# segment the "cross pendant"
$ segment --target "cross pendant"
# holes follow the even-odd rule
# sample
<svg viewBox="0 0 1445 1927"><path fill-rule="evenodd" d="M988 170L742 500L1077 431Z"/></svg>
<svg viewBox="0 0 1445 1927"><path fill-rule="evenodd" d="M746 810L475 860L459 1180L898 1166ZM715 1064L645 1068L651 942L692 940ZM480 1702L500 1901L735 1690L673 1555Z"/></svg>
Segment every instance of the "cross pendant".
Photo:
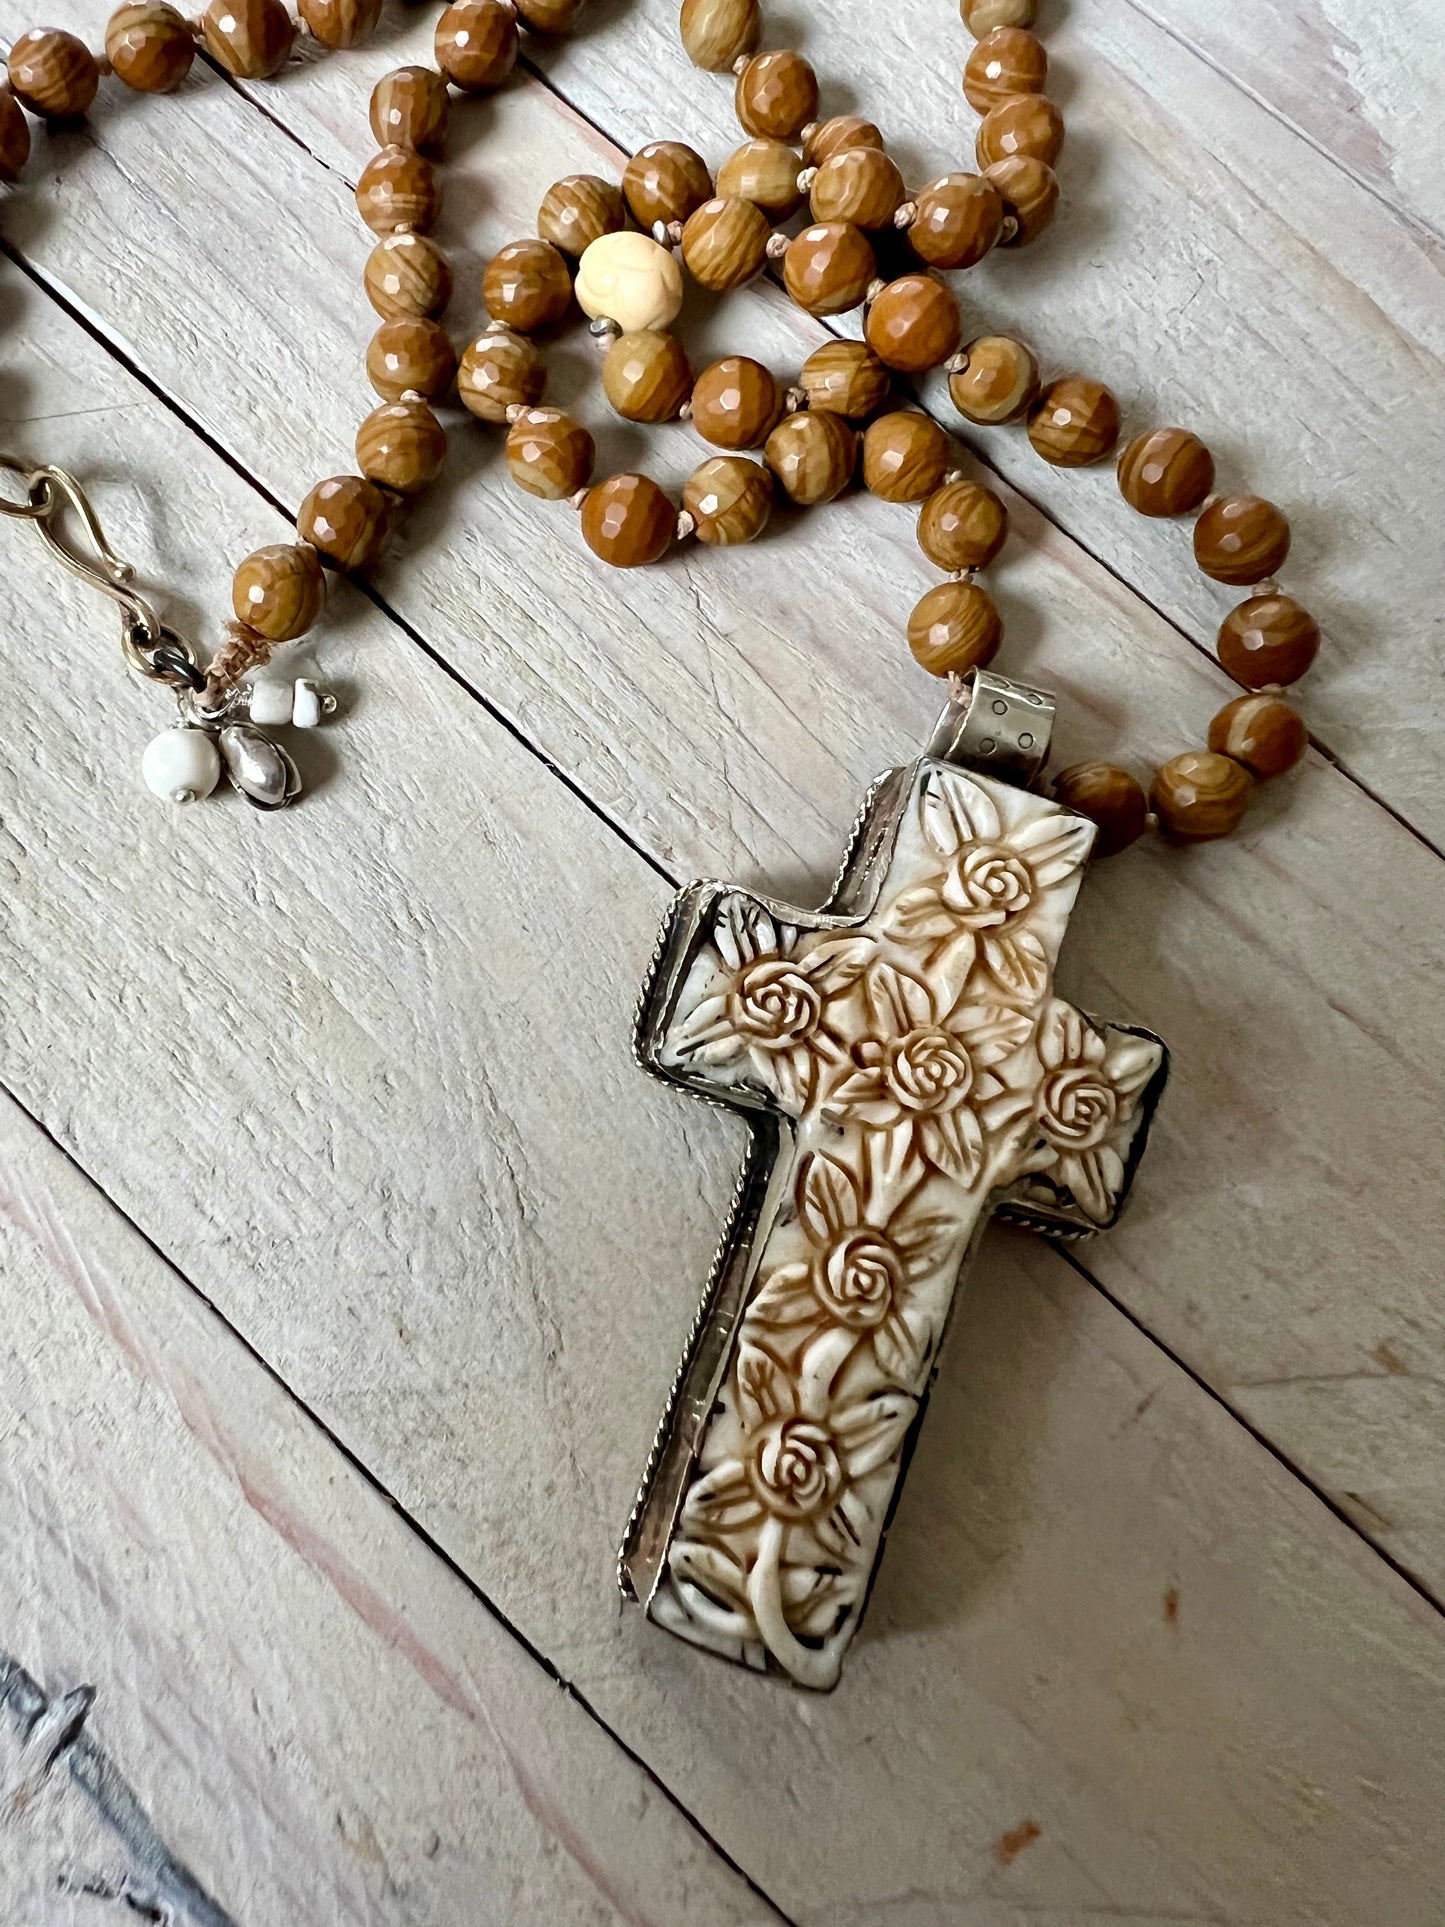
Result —
<svg viewBox="0 0 1445 1927"><path fill-rule="evenodd" d="M680 893L665 925L639 1014L637 1052L646 1069L751 1118L754 1138L709 1288L703 1299L620 1557L621 1586L663 1627L715 1653L818 1690L833 1686L862 1612L966 1257L993 1210L1060 1237L1109 1226L1119 1214L1166 1071L1166 1050L1150 1032L1092 1020L1052 994L1053 969L1095 832L1092 825L1024 787L1045 759L1053 703L1043 694L979 671L946 711L925 756L879 779L864 805L835 889L822 911L802 912L723 884L699 883Z"/></svg>

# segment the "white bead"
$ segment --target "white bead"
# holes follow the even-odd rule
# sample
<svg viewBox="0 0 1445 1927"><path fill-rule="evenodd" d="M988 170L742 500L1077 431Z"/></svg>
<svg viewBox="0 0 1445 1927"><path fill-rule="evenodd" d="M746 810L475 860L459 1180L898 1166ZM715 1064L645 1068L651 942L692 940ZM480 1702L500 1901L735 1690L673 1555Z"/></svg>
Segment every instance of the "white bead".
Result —
<svg viewBox="0 0 1445 1927"><path fill-rule="evenodd" d="M143 755L141 769L146 786L157 796L175 802L187 802L209 796L219 780L221 771L220 757L214 741L200 729L177 727L164 732L151 741Z"/></svg>
<svg viewBox="0 0 1445 1927"><path fill-rule="evenodd" d="M292 711L290 719L295 727L305 729L319 726L324 715L323 699L317 685L310 680L299 679L295 682Z"/></svg>
<svg viewBox="0 0 1445 1927"><path fill-rule="evenodd" d="M248 713L251 721L260 726L276 726L288 724L292 719L293 698L291 684L274 679L253 681L249 686L249 698Z"/></svg>
<svg viewBox="0 0 1445 1927"><path fill-rule="evenodd" d="M578 303L591 318L611 318L624 332L666 328L678 313L682 299L682 273L674 256L649 236L638 232L622 231L599 236L582 253L574 286Z"/></svg>

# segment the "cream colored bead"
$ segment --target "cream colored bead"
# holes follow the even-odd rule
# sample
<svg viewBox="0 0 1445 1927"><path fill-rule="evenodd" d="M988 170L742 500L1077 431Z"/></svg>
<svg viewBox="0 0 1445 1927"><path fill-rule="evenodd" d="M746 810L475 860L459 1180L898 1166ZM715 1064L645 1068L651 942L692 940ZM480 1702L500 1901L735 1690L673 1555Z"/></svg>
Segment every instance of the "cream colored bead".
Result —
<svg viewBox="0 0 1445 1927"><path fill-rule="evenodd" d="M636 232L621 231L603 235L588 245L581 257L574 287L577 302L590 317L612 319L625 332L665 329L678 313L682 298L682 274L674 255L649 236Z"/></svg>
<svg viewBox="0 0 1445 1927"><path fill-rule="evenodd" d="M221 770L220 756L210 736L195 727L177 727L166 731L152 740L142 756L142 775L147 787L158 796L177 803L191 802L209 795L219 781Z"/></svg>

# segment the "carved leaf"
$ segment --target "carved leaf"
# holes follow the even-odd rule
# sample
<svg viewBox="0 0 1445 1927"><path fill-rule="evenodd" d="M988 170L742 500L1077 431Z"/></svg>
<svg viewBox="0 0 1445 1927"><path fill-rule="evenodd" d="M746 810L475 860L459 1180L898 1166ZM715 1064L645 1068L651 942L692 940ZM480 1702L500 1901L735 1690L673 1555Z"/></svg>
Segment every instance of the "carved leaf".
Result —
<svg viewBox="0 0 1445 1927"><path fill-rule="evenodd" d="M682 1523L686 1532L714 1534L724 1536L753 1524L762 1516L763 1508L752 1487L743 1462L729 1458L691 1485L683 1508Z"/></svg>
<svg viewBox="0 0 1445 1927"><path fill-rule="evenodd" d="M849 1479L857 1480L888 1461L899 1448L917 1409L917 1399L900 1392L888 1392L858 1402L836 1413L832 1422Z"/></svg>
<svg viewBox="0 0 1445 1927"><path fill-rule="evenodd" d="M952 857L969 841L998 839L1001 830L998 812L992 800L979 788L959 773L930 770L919 788L919 825L928 844L942 857Z"/></svg>
<svg viewBox="0 0 1445 1927"><path fill-rule="evenodd" d="M983 1162L984 1142L979 1118L971 1108L961 1106L953 1110L923 1117L917 1123L916 1140L922 1155L942 1173L965 1185L975 1183Z"/></svg>
<svg viewBox="0 0 1445 1927"><path fill-rule="evenodd" d="M786 1568L783 1575L782 1592L788 1621L795 1635L802 1638L825 1639L834 1632L844 1616L856 1606L860 1591L860 1581L856 1572L839 1572L810 1566Z"/></svg>
<svg viewBox="0 0 1445 1927"><path fill-rule="evenodd" d="M1048 959L1040 938L1031 930L1023 928L1015 932L985 933L982 939L983 964L990 976L1008 995L1034 1003L1047 991L1050 975Z"/></svg>
<svg viewBox="0 0 1445 1927"><path fill-rule="evenodd" d="M780 1368L770 1353L750 1339L745 1325L739 1340L735 1377L740 1418L745 1431L754 1431L769 1418L775 1416L787 1401L780 1383Z"/></svg>
<svg viewBox="0 0 1445 1927"><path fill-rule="evenodd" d="M797 1191L800 1213L814 1243L824 1248L862 1220L862 1201L857 1180L847 1167L820 1153L804 1159Z"/></svg>
<svg viewBox="0 0 1445 1927"><path fill-rule="evenodd" d="M740 1562L723 1548L696 1540L679 1539L675 1541L669 1555L669 1566L677 1579L693 1584L712 1597L735 1608L748 1611L746 1572Z"/></svg>
<svg viewBox="0 0 1445 1927"><path fill-rule="evenodd" d="M810 1266L800 1263L780 1267L768 1277L750 1302L746 1315L747 1322L785 1329L820 1318L821 1308L810 1283Z"/></svg>
<svg viewBox="0 0 1445 1927"><path fill-rule="evenodd" d="M1093 826L1081 820L1044 816L1019 827L1010 837L1013 847L1026 856L1037 883L1046 888L1057 883L1080 867L1085 860L1093 840Z"/></svg>
<svg viewBox="0 0 1445 1927"><path fill-rule="evenodd" d="M934 999L924 981L893 964L881 961L872 965L865 974L864 983L869 1011L879 1036L886 1038L903 1036L914 1030L932 1025L935 1021Z"/></svg>
<svg viewBox="0 0 1445 1927"><path fill-rule="evenodd" d="M888 1377L900 1386L911 1387L918 1383L928 1350L928 1333L926 1327L918 1330L903 1313L895 1308L873 1334L873 1346L879 1366Z"/></svg>

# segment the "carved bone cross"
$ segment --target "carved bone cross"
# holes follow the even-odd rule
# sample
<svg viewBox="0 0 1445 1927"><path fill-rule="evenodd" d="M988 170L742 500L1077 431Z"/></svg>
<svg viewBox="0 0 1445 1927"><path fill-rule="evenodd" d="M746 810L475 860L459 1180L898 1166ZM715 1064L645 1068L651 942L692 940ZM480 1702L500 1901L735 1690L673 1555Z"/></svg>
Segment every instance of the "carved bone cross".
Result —
<svg viewBox="0 0 1445 1927"><path fill-rule="evenodd" d="M754 1147L621 1556L621 1583L666 1628L716 1653L816 1689L833 1686L859 1620L966 1255L993 1208L1065 1237L1111 1224L1122 1204L1164 1073L1165 1049L1149 1032L1096 1023L1051 994L1052 971L1093 837L1093 825L999 778L931 757L881 780L866 804L837 888L824 911L808 914L722 884L695 884L675 902L639 1014L639 1055L650 1070L754 1118Z"/></svg>

